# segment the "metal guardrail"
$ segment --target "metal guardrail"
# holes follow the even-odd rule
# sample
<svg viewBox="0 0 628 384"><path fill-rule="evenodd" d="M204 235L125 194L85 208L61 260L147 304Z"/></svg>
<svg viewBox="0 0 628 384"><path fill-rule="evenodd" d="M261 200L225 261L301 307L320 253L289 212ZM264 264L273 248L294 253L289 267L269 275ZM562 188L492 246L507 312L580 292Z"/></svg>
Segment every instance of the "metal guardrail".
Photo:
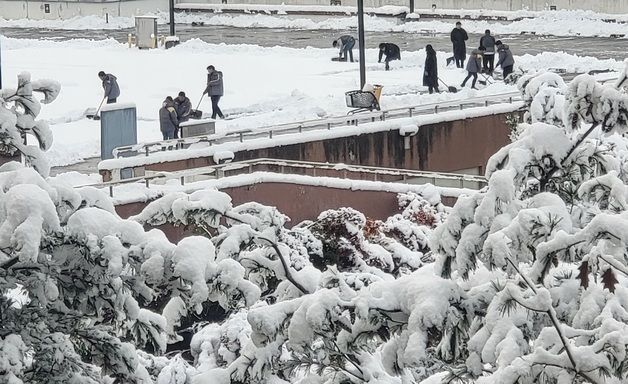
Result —
<svg viewBox="0 0 628 384"><path fill-rule="evenodd" d="M184 149L194 144L204 143L208 146L230 142L242 142L246 140L264 138L272 138L279 135L321 130L330 130L335 127L342 126L356 126L360 124L397 118L434 114L447 111L514 102L522 99L520 92L509 92L500 94L468 99L462 99L404 107L347 116L338 116L326 119L309 120L296 123L282 124L251 129L234 130L221 135L215 134L163 141L148 142L129 146L117 147L112 151L115 158L135 156L142 154L149 157L151 153L161 152L167 149L172 150Z"/></svg>
<svg viewBox="0 0 628 384"><path fill-rule="evenodd" d="M146 188L150 188L152 183L157 180L165 182L169 180L179 180L181 186L185 185L186 179L204 176L215 179L235 175L257 172L259 167L275 167L276 171L263 170L265 172L287 174L303 174L310 169L312 177L328 177L354 180L359 181L377 181L409 184L430 183L437 186L460 188L479 189L487 184L486 178L482 176L401 169L355 165L337 164L265 158L255 159L172 172L161 171L156 174L120 180L79 186L81 187L90 186L100 188L108 188L110 196L114 197L114 187L135 183L144 184ZM351 175L365 175L369 178L352 178ZM386 180L397 176L399 180ZM328 175L329 173L339 173L335 176Z"/></svg>

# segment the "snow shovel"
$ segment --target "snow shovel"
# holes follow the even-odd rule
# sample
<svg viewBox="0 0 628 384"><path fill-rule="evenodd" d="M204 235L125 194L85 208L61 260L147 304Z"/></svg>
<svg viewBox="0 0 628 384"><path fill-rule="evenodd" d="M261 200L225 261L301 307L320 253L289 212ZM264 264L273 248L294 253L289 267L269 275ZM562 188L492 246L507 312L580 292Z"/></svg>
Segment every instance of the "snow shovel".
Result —
<svg viewBox="0 0 628 384"><path fill-rule="evenodd" d="M452 86L448 86L445 82L438 77L438 79L442 84L446 86L449 92L453 93L457 93L457 88Z"/></svg>
<svg viewBox="0 0 628 384"><path fill-rule="evenodd" d="M95 113L93 114L88 114L85 116L89 119L98 120L100 120L100 116L98 114L106 97L104 97L101 101Z"/></svg>
<svg viewBox="0 0 628 384"><path fill-rule="evenodd" d="M203 115L203 111L199 110L200 105L204 97L205 93L203 93L196 108L191 110L189 116L192 119L201 119L202 115Z"/></svg>
<svg viewBox="0 0 628 384"><path fill-rule="evenodd" d="M490 76L487 76L482 73L481 72L482 78L483 76L485 80L479 80L478 82L482 85L486 86L487 84L488 83L493 84L493 82L489 80Z"/></svg>

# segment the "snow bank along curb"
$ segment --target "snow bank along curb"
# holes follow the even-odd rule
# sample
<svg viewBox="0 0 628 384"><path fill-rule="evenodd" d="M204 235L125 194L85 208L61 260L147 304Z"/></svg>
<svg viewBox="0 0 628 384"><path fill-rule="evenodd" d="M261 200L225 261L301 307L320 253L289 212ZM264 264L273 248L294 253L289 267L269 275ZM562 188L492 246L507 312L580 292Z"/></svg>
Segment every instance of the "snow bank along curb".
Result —
<svg viewBox="0 0 628 384"><path fill-rule="evenodd" d="M513 11L485 9L446 9L442 8L432 9L421 9L415 8L412 14L407 6L388 5L379 7L365 7L365 13L372 16L397 17L407 19L411 21L422 19L454 19L477 20L520 21L526 19L532 19L548 15L548 11L541 11L519 10ZM192 3L180 3L175 5L175 9L180 11L224 13L261 13L269 15L312 15L349 16L357 14L357 6L297 5L287 4L274 5L268 4L214 4ZM628 23L628 16L623 14L615 14L581 10L559 10L552 13L559 15L566 12L579 13L590 18L595 18L611 23Z"/></svg>
<svg viewBox="0 0 628 384"><path fill-rule="evenodd" d="M309 5L287 5L283 4L279 5L253 4L213 4L191 3L180 3L175 5L175 9L181 11L204 12L227 13L260 13L280 15L286 15L290 14L301 15L318 15L341 16L348 16L357 14L357 7L353 6L331 6ZM404 6L396 6L391 5L374 8L365 7L364 12L368 15L394 17L404 17L409 12L409 8Z"/></svg>
<svg viewBox="0 0 628 384"><path fill-rule="evenodd" d="M377 191L395 193L413 192L420 193L426 188L435 188L439 191L441 196L446 197L456 198L464 194L468 195L476 192L470 189L446 187L437 187L430 184L422 184L422 185L347 179L328 177L319 177L299 175L290 175L268 172L255 172L248 174L229 176L219 179L200 181L182 185L161 185L151 184L150 189L141 184L123 184L117 187L112 202L117 205L146 202L173 192L184 192L188 193L205 189L223 189L240 187L263 183L281 183L323 187L357 191Z"/></svg>
<svg viewBox="0 0 628 384"><path fill-rule="evenodd" d="M244 151L324 140L354 136L365 134L398 130L409 125L421 126L471 118L514 112L523 106L523 102L515 102L511 103L498 104L487 107L479 107L456 111L448 111L435 114L404 118L399 118L392 120L362 124L358 126L352 126L336 127L330 130L324 130L281 135L271 139L267 138L253 139L243 142L234 142L218 144L203 148L161 152L147 156L143 155L132 157L105 160L98 163L98 171L104 171L132 167L197 158L214 156L214 154L223 151L230 151L234 153Z"/></svg>

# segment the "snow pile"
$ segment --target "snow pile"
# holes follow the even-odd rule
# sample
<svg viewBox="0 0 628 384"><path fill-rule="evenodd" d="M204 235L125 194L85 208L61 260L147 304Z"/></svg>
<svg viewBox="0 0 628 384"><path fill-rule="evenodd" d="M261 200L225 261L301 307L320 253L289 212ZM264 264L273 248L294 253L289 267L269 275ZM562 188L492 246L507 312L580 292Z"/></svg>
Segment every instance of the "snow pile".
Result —
<svg viewBox="0 0 628 384"><path fill-rule="evenodd" d="M576 10L572 11L562 10L550 12L521 12L506 15L512 21L504 22L497 22L490 20L464 20L464 27L468 32L482 34L487 28L497 35L520 34L525 32L540 35L569 36L626 36L625 19L619 15L600 14L589 11ZM290 17L282 16L282 9L290 6L267 6L274 11L279 10L279 15L270 15L271 10L258 9L250 14L198 13L177 13L175 17L176 23L184 24L201 23L208 26L229 26L241 28L275 28L317 30L346 30L357 26L357 16L332 16L324 19L303 17ZM80 16L65 20L7 20L0 18L0 27L11 28L33 28L67 30L114 30L134 28L134 19L130 17L102 16ZM423 33L427 30L437 33L449 33L453 27L451 21L425 20L409 15L408 20L414 21L399 24L396 19L371 16L368 11L364 21L366 30L372 32L392 32ZM405 7L389 6L371 10L379 13L396 14L403 12ZM159 24L168 24L169 16L164 12L156 12L156 16ZM355 13L355 7L344 7L349 12ZM330 7L331 11L337 12L343 7ZM475 15L472 11L457 11L461 13ZM265 6L249 5L248 8L260 8ZM220 4L210 4L212 8L220 7ZM198 9L205 4L197 4ZM237 5L228 5L232 8Z"/></svg>

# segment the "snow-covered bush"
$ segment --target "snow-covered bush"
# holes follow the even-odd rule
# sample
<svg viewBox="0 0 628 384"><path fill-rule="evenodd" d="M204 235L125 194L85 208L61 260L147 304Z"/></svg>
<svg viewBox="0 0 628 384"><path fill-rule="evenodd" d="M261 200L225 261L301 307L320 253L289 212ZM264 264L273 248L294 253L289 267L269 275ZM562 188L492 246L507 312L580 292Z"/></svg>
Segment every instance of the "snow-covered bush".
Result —
<svg viewBox="0 0 628 384"><path fill-rule="evenodd" d="M487 168L488 188L471 196L459 199L446 221L432 233L431 246L436 258L435 271L464 289L462 307L473 311L473 316L462 330L466 336L455 341L461 352L451 364L449 378L481 383L525 384L530 383L627 383L628 321L628 223L626 214L625 153L626 140L623 136L628 130L628 95L612 86L601 85L588 75L578 76L567 87L553 75L542 74L536 77L522 78L519 84L529 109L517 140L503 148L490 159Z"/></svg>
<svg viewBox="0 0 628 384"><path fill-rule="evenodd" d="M141 307L152 299L152 291L139 275L148 243L157 251L156 243L167 243L161 232L146 233L139 224L119 219L112 211L91 205L109 199L102 191L99 199L94 190L82 190L48 182L36 172L17 163L8 163L0 167L0 362L0 381L14 383L100 383L115 380L127 383L144 383L148 375L138 361L134 346L160 353L166 349L165 318Z"/></svg>
<svg viewBox="0 0 628 384"><path fill-rule="evenodd" d="M60 84L52 80L45 80L31 81L31 75L27 72L23 72L18 75L18 89L0 89L0 153L4 155L12 155L19 153L23 155L27 162L45 177L48 176L50 166L42 153L52 147L52 135L47 122L40 120L35 120L41 109L40 101L35 98L33 92L40 92L44 94L44 98L41 103L48 104L54 101L60 92ZM38 146L26 145L26 134L34 136L38 142Z"/></svg>
<svg viewBox="0 0 628 384"><path fill-rule="evenodd" d="M376 294L365 291L379 283L393 284L403 275L410 281L413 272L430 260L427 244L430 231L446 217L447 209L442 205L437 190L426 188L423 196L413 193L399 194L400 213L383 221L373 220L350 208L326 211L313 221L306 221L290 229L284 228L288 219L274 208L251 202L231 208L228 196L216 191L204 191L166 196L148 205L144 211L132 219L143 224L159 225L167 222L201 228L211 240L213 253L217 263L230 263L239 273L206 274L204 284L214 295L207 296L207 301L218 303L227 314L221 323L196 323L191 341L192 369L181 365L169 368L169 372L188 372L194 383L265 383L284 380L312 379L320 373L322 379L340 383L341 378L351 376L369 381L369 375L393 378L379 362L384 343L402 330L395 323L408 315L391 315L386 308L379 308L360 297L362 290L368 296ZM181 323L189 323L188 299L177 293L164 308L164 316L173 306ZM225 289L248 284L258 290L248 301L243 291L238 295L229 294ZM439 295L447 306L457 298ZM417 330L427 334L427 327L417 326ZM364 377L360 370L374 370ZM428 291L427 280L421 290Z"/></svg>

